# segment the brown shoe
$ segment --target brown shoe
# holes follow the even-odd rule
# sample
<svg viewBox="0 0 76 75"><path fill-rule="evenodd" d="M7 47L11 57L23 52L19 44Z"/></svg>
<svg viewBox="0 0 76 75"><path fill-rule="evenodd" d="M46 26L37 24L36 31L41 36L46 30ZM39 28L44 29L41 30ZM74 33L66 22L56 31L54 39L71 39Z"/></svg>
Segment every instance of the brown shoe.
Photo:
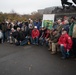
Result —
<svg viewBox="0 0 76 75"><path fill-rule="evenodd" d="M52 55L56 54L56 52L51 52Z"/></svg>

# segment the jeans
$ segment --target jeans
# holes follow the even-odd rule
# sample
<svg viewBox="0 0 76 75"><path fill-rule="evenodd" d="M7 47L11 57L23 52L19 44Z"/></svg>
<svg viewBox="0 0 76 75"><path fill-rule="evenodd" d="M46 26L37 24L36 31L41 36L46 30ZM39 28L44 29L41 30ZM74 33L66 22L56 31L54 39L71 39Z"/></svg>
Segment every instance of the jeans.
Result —
<svg viewBox="0 0 76 75"><path fill-rule="evenodd" d="M73 54L76 58L76 38L73 38L73 47L72 48Z"/></svg>
<svg viewBox="0 0 76 75"><path fill-rule="evenodd" d="M60 46L60 49L63 57L66 58L67 57L67 53L64 47L65 46Z"/></svg>
<svg viewBox="0 0 76 75"><path fill-rule="evenodd" d="M20 46L27 45L28 43L28 38L24 38L26 39L24 40L20 43Z"/></svg>
<svg viewBox="0 0 76 75"><path fill-rule="evenodd" d="M32 37L32 44L38 44L38 38L34 38L34 40Z"/></svg>
<svg viewBox="0 0 76 75"><path fill-rule="evenodd" d="M40 38L39 40L39 44L42 45L44 44L44 38Z"/></svg>
<svg viewBox="0 0 76 75"><path fill-rule="evenodd" d="M3 42L5 42L6 38L6 32L3 32Z"/></svg>

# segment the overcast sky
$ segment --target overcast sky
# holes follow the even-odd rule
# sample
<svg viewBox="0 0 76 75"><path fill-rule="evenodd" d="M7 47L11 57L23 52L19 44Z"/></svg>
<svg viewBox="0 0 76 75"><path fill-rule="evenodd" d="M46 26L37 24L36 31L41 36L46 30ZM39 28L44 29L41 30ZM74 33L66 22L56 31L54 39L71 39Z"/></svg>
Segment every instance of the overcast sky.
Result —
<svg viewBox="0 0 76 75"><path fill-rule="evenodd" d="M61 6L61 0L0 0L0 12L7 12L8 13L12 11L13 10L18 13L21 14L29 14L34 11L37 11L39 9L43 9L47 7L56 6ZM69 0L70 2L73 0Z"/></svg>

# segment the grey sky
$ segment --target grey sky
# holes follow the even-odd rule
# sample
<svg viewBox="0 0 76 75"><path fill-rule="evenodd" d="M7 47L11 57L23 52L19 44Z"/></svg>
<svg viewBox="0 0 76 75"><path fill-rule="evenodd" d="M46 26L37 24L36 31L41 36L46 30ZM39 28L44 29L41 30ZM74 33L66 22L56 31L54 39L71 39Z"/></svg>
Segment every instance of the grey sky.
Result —
<svg viewBox="0 0 76 75"><path fill-rule="evenodd" d="M61 0L0 0L0 11L9 13L10 12L13 10L18 13L23 14L29 14L34 11L37 11L39 9L43 9L47 7L56 6L60 6L61 4ZM69 0L70 2L73 0Z"/></svg>

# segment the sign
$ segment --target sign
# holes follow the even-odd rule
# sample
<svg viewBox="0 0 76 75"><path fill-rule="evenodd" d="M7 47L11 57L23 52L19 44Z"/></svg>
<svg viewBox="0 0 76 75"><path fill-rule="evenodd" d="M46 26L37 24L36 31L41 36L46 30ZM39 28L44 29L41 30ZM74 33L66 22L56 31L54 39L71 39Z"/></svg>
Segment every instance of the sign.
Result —
<svg viewBox="0 0 76 75"><path fill-rule="evenodd" d="M43 16L42 27L46 27L48 29L52 29L52 28L54 21L55 14L44 14Z"/></svg>

